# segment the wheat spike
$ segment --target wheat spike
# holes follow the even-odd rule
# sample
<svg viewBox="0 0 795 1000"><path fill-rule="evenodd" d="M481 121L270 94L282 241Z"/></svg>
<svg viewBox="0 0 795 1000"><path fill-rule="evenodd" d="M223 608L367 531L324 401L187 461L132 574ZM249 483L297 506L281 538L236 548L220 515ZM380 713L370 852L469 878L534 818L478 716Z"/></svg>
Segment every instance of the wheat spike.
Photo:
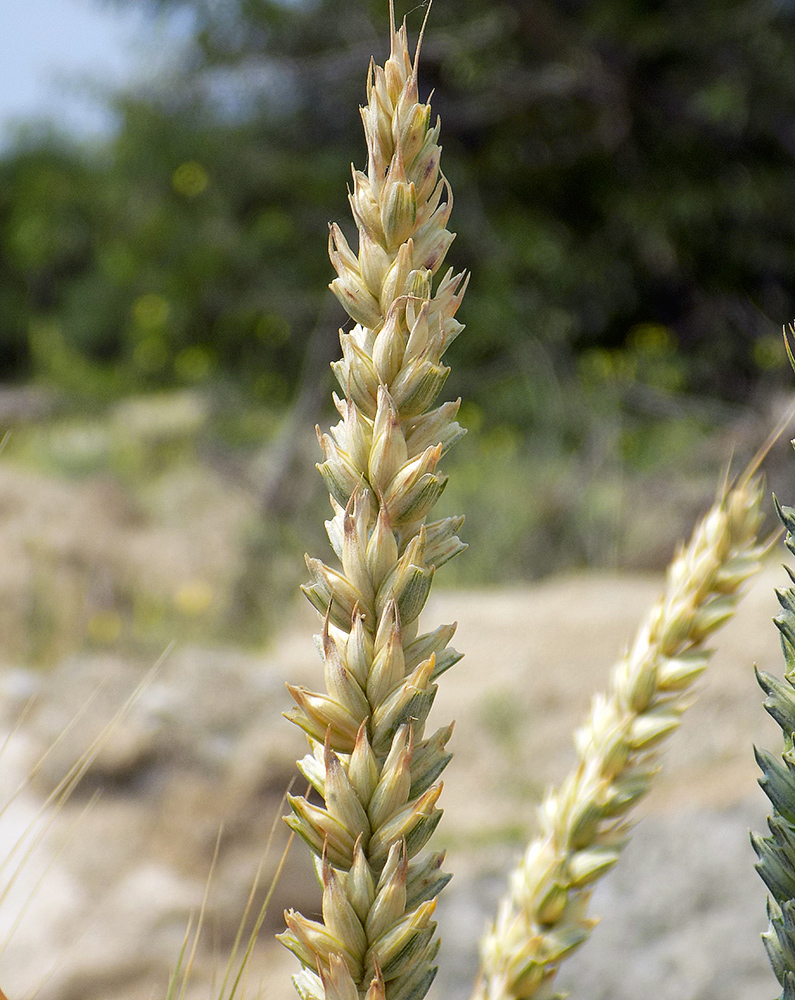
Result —
<svg viewBox="0 0 795 1000"><path fill-rule="evenodd" d="M750 835L758 859L755 867L769 890L768 905L769 929L762 936L773 970L782 988L781 1000L795 1000L795 755L792 750L795 733L795 591L792 587L775 591L783 611L773 620L779 629L785 662L784 683L764 672L757 671L757 678L766 695L764 707L782 729L784 748L779 761L766 751L755 748L756 759L763 773L759 781L773 808L768 820L769 836ZM778 514L787 531L786 546L795 555L795 509L776 504ZM795 580L792 571L788 569L791 581Z"/></svg>
<svg viewBox="0 0 795 1000"><path fill-rule="evenodd" d="M431 126L429 105L418 100L417 60L409 57L405 24L396 30L391 9L391 53L383 68L371 64L362 116L368 151L367 172L354 170L350 202L358 232L358 252L353 251L338 225L331 225L329 251L337 276L330 286L355 322L349 332L339 331L343 358L332 366L345 398L333 397L342 420L327 434L318 434L325 459L318 467L328 487L334 516L326 525L339 568L307 557L311 581L303 591L325 620L318 642L324 666L325 692L289 687L297 706L287 716L307 733L312 751L298 766L325 803L321 808L301 796L289 797L293 812L286 822L312 847L323 887L322 922L288 910L282 940L304 966L293 982L304 1000L422 1000L435 975L435 898L449 877L441 871L443 855L421 853L440 817L438 778L450 758L444 749L453 728L448 726L425 738L424 725L435 696L438 676L461 657L449 645L454 625L418 635L418 621L436 569L465 547L456 536L463 518L426 521L447 480L437 469L442 454L464 432L455 421L458 402L433 405L449 371L441 357L463 327L455 318L467 281L451 270L434 282L453 237L446 227L452 203L449 186L439 170L438 121Z"/></svg>
<svg viewBox="0 0 795 1000"><path fill-rule="evenodd" d="M746 478L719 498L669 568L664 591L630 648L613 670L609 692L595 698L586 724L575 734L578 763L559 788L548 793L539 810L539 831L513 874L509 890L481 944L482 971L475 990L475 1000L561 1000L553 982L560 962L587 938L595 921L587 915L592 885L616 863L628 833L627 814L647 791L657 767L658 746L677 728L689 698L688 691L707 666L709 653L703 644L734 611L742 584L759 568L763 547L756 541L760 520L761 485Z"/></svg>

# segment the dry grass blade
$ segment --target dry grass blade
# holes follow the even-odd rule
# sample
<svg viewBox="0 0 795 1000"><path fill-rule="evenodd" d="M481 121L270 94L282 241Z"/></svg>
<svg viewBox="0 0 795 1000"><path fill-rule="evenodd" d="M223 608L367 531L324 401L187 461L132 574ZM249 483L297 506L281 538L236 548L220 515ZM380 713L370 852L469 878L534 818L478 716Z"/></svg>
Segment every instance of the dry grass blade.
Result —
<svg viewBox="0 0 795 1000"><path fill-rule="evenodd" d="M228 993L227 988L248 919L259 884L262 872L268 860L280 818L293 784L292 780L279 805L269 832L266 847L257 870L238 929L217 1000L234 1000L241 985L262 926L274 893L282 874L289 852L296 836L291 831L249 937L237 972Z"/></svg>
<svg viewBox="0 0 795 1000"><path fill-rule="evenodd" d="M186 992L195 961L208 904L210 890L218 858L223 830L221 825L216 840L213 855L205 884L205 887L190 951L183 971L183 965L188 943L191 937L193 917L189 922L175 969L170 978L165 1000L183 1000ZM181 976L182 981L180 991L176 993Z"/></svg>
<svg viewBox="0 0 795 1000"><path fill-rule="evenodd" d="M245 986L251 957L294 839L294 834L290 834L246 942L246 946L235 971L236 962L263 872L271 852L276 833L280 826L281 813L292 785L292 781L276 810L264 851L257 869L227 962L220 988L212 991L217 1000L234 1000L245 995ZM194 928L194 916L189 920L175 967L170 977L164 1000L183 1000L189 984L209 903L211 884L219 853L222 831L219 831L211 866L206 882L203 900Z"/></svg>
<svg viewBox="0 0 795 1000"><path fill-rule="evenodd" d="M0 948L0 960L5 953L8 946L39 890L44 883L48 873L54 866L67 850L69 844L79 830L80 825L99 797L98 791L91 798L72 825L57 853L53 855L28 894L24 904L18 913ZM39 837L22 858L7 887L6 892L17 878L41 839ZM44 831L49 828L55 813ZM66 800L61 800L58 808L64 804Z"/></svg>
<svg viewBox="0 0 795 1000"><path fill-rule="evenodd" d="M14 863L13 872L5 877L0 899L2 905L23 870L43 842L80 781L111 737L121 720L149 686L172 648L172 643L147 672L122 706L70 768L38 809L12 847L0 863L0 875ZM46 873L55 863L79 828L82 819L96 800L94 795L75 822L59 852L50 861L30 892L0 948L0 957L4 953L11 939L45 879ZM30 770L25 779L0 809L0 817L25 790L48 758L70 730L79 722L95 696L91 697ZM53 976L64 959L53 965L30 996L35 997ZM22 719L31 707L30 701L22 714ZM18 730L21 719L15 725L11 735ZM9 740L5 740L3 750L8 746Z"/></svg>

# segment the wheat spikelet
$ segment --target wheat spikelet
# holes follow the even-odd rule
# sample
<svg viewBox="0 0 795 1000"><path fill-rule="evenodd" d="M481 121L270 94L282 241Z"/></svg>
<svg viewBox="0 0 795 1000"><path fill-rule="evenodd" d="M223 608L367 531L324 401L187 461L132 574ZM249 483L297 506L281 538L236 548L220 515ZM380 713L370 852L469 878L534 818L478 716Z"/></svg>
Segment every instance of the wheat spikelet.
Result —
<svg viewBox="0 0 795 1000"><path fill-rule="evenodd" d="M771 675L758 670L757 679L767 696L763 706L783 730L784 748L780 762L766 751L755 748L756 759L763 773L759 783L773 806L772 815L768 818L769 836L764 838L754 833L750 837L758 858L756 868L769 890L768 905L769 928L762 938L775 974L782 988L781 1000L795 1000L795 754L792 749L795 732L795 587L775 591L783 610L774 620L780 632L785 664L784 683ZM786 546L795 555L795 509L777 505L777 511L787 530ZM791 581L795 582L795 575L788 569Z"/></svg>
<svg viewBox="0 0 795 1000"><path fill-rule="evenodd" d="M595 698L587 722L575 735L578 763L559 789L548 794L539 810L539 834L526 850L492 926L482 940L482 973L475 991L475 1000L550 1000L563 996L555 991L554 978L561 961L587 938L595 921L588 917L588 903L593 884L616 863L628 833L627 812L647 791L657 765L657 746L678 727L690 687L708 665L704 641L733 613L741 586L758 568L763 548L757 543L761 489L747 478L718 500L669 567L665 589L627 654L614 669L608 694Z"/></svg>
<svg viewBox="0 0 795 1000"><path fill-rule="evenodd" d="M464 432L455 421L457 401L431 408L449 372L441 357L463 326L454 318L465 288L464 276L448 271L433 290L433 280L454 237L446 228L452 202L449 186L439 171L438 123L430 125L430 107L417 99L417 60L409 57L405 25L396 31L391 9L391 53L383 68L371 64L362 116L368 151L367 172L353 170L352 210L358 231L358 253L354 253L337 225L331 225L329 252L338 276L330 286L355 322L350 332L339 331L343 357L333 367L345 398L333 398L342 420L327 434L318 435L326 460L318 467L328 487L334 515L326 526L340 569L307 557L311 581L303 590L325 619L318 643L324 665L326 692L289 687L297 706L287 715L308 735L312 751L298 766L325 803L320 808L301 796L289 798L293 813L286 821L312 848L323 887L322 923L288 910L281 940L303 963L293 982L302 998L422 1000L435 974L435 898L449 877L441 871L443 855L420 853L440 819L438 778L450 757L445 750L452 726L424 738L424 724L435 696L437 678L460 657L449 645L454 625L418 636L418 617L427 598L435 570L465 547L456 536L462 517L425 523L447 480L436 469L443 452Z"/></svg>

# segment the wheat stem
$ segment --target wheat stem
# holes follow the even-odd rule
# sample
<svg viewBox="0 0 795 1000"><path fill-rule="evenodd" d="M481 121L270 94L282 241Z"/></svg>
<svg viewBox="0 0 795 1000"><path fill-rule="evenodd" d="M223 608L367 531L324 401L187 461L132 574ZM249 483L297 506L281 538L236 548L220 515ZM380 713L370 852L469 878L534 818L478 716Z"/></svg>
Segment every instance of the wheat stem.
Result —
<svg viewBox="0 0 795 1000"><path fill-rule="evenodd" d="M558 789L548 793L539 810L539 833L527 849L511 880L510 888L482 942L482 972L475 990L475 1000L549 1000L563 996L555 991L554 980L560 962L587 938L595 921L587 915L592 885L616 863L628 834L628 811L647 791L657 768L658 746L678 727L691 687L707 666L709 652L703 647L706 640L734 611L742 584L758 569L763 549L758 542L760 486L746 478L719 499L669 566L664 593L640 630L630 650L614 668L608 693L595 698L587 722L575 735L578 763Z"/></svg>
<svg viewBox="0 0 795 1000"><path fill-rule="evenodd" d="M438 677L460 657L449 646L453 625L418 636L418 621L436 569L464 548L456 534L463 518L426 521L447 480L436 468L443 453L463 432L455 420L458 402L432 407L449 371L441 357L463 326L454 318L464 292L465 277L450 271L434 282L453 237L446 227L452 204L450 188L439 169L438 122L431 126L429 105L418 100L417 61L409 57L405 25L396 30L391 9L391 53L383 68L370 65L363 118L368 153L367 171L354 170L350 201L359 236L355 253L337 224L331 226L329 252L338 276L330 286L355 322L349 332L339 331L343 357L332 366L345 397L333 399L342 419L328 434L318 434L326 460L318 467L328 487L334 514L326 529L341 566L335 569L307 557L311 580L303 591L325 620L318 643L324 665L325 693L289 686L297 706L287 715L307 733L312 751L298 766L325 803L321 808L302 796L289 798L293 813L286 821L312 848L323 887L322 923L288 910L281 940L303 963L293 982L305 1000L383 1000L422 1000L435 974L435 897L450 877L441 872L442 854L420 854L440 818L438 778L450 757L445 751L451 726L424 738L424 725L435 696Z"/></svg>

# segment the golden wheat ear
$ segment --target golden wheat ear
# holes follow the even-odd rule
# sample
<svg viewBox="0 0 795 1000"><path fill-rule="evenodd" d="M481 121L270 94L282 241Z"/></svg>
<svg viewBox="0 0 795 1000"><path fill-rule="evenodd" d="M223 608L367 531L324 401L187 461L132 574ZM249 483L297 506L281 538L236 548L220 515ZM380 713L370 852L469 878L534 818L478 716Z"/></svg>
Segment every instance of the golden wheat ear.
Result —
<svg viewBox="0 0 795 1000"><path fill-rule="evenodd" d="M629 835L629 811L647 792L658 765L659 747L678 728L682 714L692 698L692 687L707 667L709 655L704 643L732 616L745 583L758 569L767 545L758 541L762 492L760 481L744 474L733 489L725 490L670 565L663 594L646 619L629 650L613 670L609 691L595 698L587 721L575 735L578 763L559 788L548 793L538 813L539 832L512 875L510 887L481 943L481 974L474 993L475 1000L549 1000L563 996L555 991L554 980L561 962L586 940L595 921L587 912L593 884L614 866Z"/></svg>
<svg viewBox="0 0 795 1000"><path fill-rule="evenodd" d="M444 750L453 728L443 727L427 738L424 730L441 674L461 657L449 646L453 625L420 635L418 622L436 570L465 547L457 536L462 517L427 520L447 481L438 468L443 453L464 433L455 420L459 402L435 403L449 370L441 358L463 326L454 318L466 286L465 276L451 270L437 278L454 235L446 228L452 205L451 189L440 171L439 123L431 124L431 106L418 100L417 61L410 58L405 23L397 29L390 4L390 55L383 67L370 64L366 105L361 110L367 147L367 171L354 169L350 202L358 234L358 248L352 248L338 224L331 225L329 251L337 276L330 286L354 322L349 331L339 331L343 358L332 365L344 397L333 396L341 421L320 439L325 459L318 467L329 489L333 515L326 528L339 564L334 568L307 557L311 579L303 591L325 620L318 644L324 666L325 692L288 687L297 705L287 716L307 733L311 752L298 766L324 803L321 808L305 796L291 797L290 827L312 848L323 889L322 922L287 911L287 930L278 937L303 963L293 982L303 1000L422 1000L435 976L435 899L449 877L442 872L442 854L422 852L441 817L439 777L451 756Z"/></svg>

